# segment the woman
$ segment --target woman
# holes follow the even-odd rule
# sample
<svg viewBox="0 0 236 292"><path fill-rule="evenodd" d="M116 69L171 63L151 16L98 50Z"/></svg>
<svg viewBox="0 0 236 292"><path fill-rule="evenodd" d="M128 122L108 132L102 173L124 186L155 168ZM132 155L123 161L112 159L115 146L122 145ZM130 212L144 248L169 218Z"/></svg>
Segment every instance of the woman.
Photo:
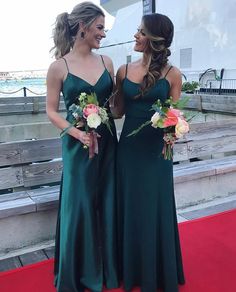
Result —
<svg viewBox="0 0 236 292"><path fill-rule="evenodd" d="M142 58L132 63L119 67L117 74L117 86L119 91L113 112L119 116L125 115L125 120L118 146L118 164L119 224L119 237L121 256L121 268L125 291L129 291L136 286L140 286L142 292L153 292L160 288L167 292L173 292L178 291L178 284L183 284L184 280L177 224L173 185L173 170L172 161L164 159L162 155L163 143L163 130L147 126L136 135L127 137L130 133L152 117L154 112L150 110L152 105L157 99L164 101L172 95L174 102L180 97L181 87L181 74L179 70L168 63L169 49L173 36L173 25L168 17L160 14L143 15L141 24L135 36L136 41L134 50L143 53Z"/></svg>
<svg viewBox="0 0 236 292"><path fill-rule="evenodd" d="M104 14L102 10L91 2L84 2L74 7L71 13L62 13L57 18L54 31L55 53L56 61L50 65L47 76L47 113L49 118L54 125L63 131L62 144L63 170L63 177L61 185L60 202L56 238L55 269L55 285L58 292L80 292L88 288L92 291L102 291L103 284L109 288L117 287L116 232L114 186L114 173L115 167L114 160L117 144L114 121L110 120L113 136L105 125L99 125L98 130L98 154L89 160L89 151L85 148L91 144L91 137L84 129L71 126L70 122L72 118L71 114L68 110L66 119L58 113L58 109L61 91L67 110L79 95L84 92L89 94L95 92L100 106L106 105L113 88L113 66L111 61L108 57L95 54L91 49L99 49L100 41L105 37L104 24Z"/></svg>

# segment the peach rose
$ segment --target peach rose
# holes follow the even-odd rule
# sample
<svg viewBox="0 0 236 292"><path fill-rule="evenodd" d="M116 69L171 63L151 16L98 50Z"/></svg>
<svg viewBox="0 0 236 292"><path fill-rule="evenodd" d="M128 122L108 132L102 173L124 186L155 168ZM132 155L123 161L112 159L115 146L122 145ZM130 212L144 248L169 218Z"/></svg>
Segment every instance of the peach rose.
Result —
<svg viewBox="0 0 236 292"><path fill-rule="evenodd" d="M188 122L180 118L178 118L178 122L175 127L175 133L177 138L180 138L185 134L189 132L189 126Z"/></svg>

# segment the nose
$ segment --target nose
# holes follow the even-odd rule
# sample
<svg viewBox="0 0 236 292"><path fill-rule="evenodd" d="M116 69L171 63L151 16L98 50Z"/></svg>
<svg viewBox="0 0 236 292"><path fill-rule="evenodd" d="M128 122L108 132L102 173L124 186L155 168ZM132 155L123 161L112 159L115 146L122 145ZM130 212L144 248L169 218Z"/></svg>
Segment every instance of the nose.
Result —
<svg viewBox="0 0 236 292"><path fill-rule="evenodd" d="M104 38L106 37L106 33L105 30L102 30L101 33L101 37Z"/></svg>

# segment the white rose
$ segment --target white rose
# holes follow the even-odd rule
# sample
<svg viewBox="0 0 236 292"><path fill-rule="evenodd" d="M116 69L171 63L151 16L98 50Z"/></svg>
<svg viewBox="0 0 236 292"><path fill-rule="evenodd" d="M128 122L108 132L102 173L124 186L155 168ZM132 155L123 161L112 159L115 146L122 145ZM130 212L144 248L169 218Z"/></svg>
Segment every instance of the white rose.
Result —
<svg viewBox="0 0 236 292"><path fill-rule="evenodd" d="M101 124L101 120L100 116L96 113L91 113L87 118L87 123L90 128L94 128L95 129Z"/></svg>
<svg viewBox="0 0 236 292"><path fill-rule="evenodd" d="M181 138L183 135L189 132L189 126L188 122L182 119L178 118L178 122L175 127L175 133L177 138Z"/></svg>
<svg viewBox="0 0 236 292"><path fill-rule="evenodd" d="M158 127L157 123L160 118L160 114L158 112L154 112L156 113L152 116L151 120L152 124L152 127L157 128Z"/></svg>

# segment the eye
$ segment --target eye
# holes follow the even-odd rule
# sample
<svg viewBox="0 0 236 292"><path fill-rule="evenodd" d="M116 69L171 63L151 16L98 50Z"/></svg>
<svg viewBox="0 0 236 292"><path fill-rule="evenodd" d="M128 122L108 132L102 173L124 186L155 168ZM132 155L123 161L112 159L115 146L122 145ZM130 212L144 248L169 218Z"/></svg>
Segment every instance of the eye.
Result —
<svg viewBox="0 0 236 292"><path fill-rule="evenodd" d="M98 25L95 27L101 31L104 31L106 33L108 30L103 27L105 26L101 25Z"/></svg>
<svg viewBox="0 0 236 292"><path fill-rule="evenodd" d="M137 27L137 32L141 34L142 36L146 36L146 35L143 30L144 29L138 28Z"/></svg>

